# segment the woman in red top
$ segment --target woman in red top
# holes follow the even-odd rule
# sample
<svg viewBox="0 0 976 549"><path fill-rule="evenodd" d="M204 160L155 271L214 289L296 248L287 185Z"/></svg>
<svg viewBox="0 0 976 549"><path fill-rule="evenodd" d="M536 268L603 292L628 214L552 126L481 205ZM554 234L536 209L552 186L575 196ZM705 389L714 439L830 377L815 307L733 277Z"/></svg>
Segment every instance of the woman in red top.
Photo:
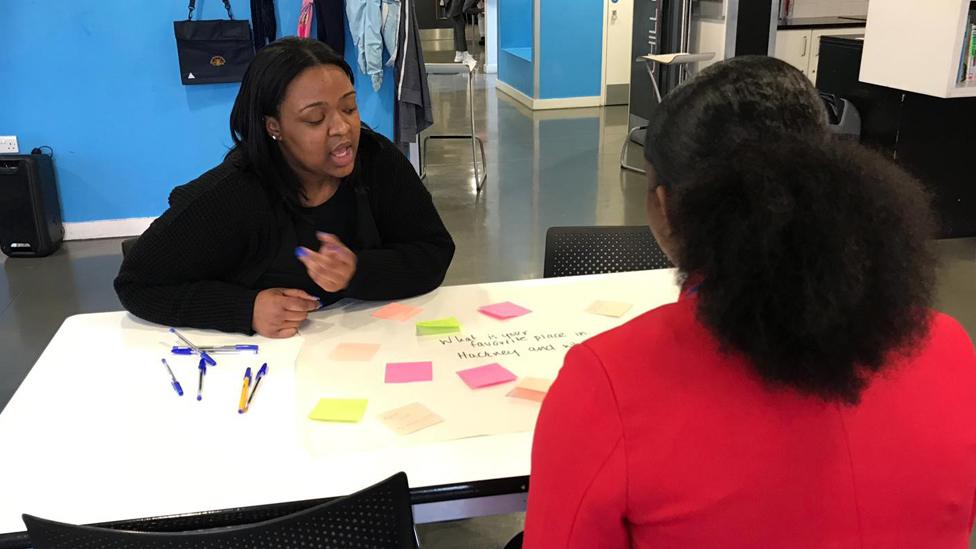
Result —
<svg viewBox="0 0 976 549"><path fill-rule="evenodd" d="M525 537L526 548L966 548L976 510L976 355L967 334L952 318L930 310L935 262L925 246L932 229L927 197L917 182L879 155L829 138L821 99L802 73L772 58L739 58L713 66L667 96L656 112L647 135L649 187L647 207L652 233L680 270L684 284L681 298L573 348L543 405L535 432Z"/></svg>

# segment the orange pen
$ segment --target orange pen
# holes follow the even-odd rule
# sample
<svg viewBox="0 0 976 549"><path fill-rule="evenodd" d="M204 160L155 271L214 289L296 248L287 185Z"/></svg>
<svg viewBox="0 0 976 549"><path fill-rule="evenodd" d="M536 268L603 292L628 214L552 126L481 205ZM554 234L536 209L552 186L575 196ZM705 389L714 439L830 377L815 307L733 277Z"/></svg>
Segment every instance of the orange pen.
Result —
<svg viewBox="0 0 976 549"><path fill-rule="evenodd" d="M244 376L239 406L238 413L242 414L242 413L246 412L247 408L246 406L249 386L251 381L251 368L247 366Z"/></svg>

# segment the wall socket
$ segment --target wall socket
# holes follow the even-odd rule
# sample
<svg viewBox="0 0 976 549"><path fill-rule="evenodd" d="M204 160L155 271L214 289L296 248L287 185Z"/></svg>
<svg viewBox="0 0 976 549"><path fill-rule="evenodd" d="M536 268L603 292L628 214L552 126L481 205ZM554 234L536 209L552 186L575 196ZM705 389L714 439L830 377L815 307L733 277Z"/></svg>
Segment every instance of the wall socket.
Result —
<svg viewBox="0 0 976 549"><path fill-rule="evenodd" d="M18 141L16 136L0 136L0 154L15 154L19 153Z"/></svg>

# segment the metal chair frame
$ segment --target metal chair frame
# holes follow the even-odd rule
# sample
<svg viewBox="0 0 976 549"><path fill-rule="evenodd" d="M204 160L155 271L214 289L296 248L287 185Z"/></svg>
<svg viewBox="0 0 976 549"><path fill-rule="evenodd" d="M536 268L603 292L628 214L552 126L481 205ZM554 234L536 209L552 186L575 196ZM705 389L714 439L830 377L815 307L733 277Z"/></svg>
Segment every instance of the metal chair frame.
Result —
<svg viewBox="0 0 976 549"><path fill-rule="evenodd" d="M446 75L467 74L467 93L469 108L469 114L470 134L443 134L425 135L420 144L419 150L421 167L420 172L421 180L427 177L427 142L432 139L439 140L452 140L463 139L470 140L472 159L476 183L476 193L481 192L487 177L487 161L483 142L476 134L475 124L473 83L474 71L468 66L462 63L426 63L425 67L428 74ZM478 152L480 148L481 168L479 172L478 159Z"/></svg>
<svg viewBox="0 0 976 549"><path fill-rule="evenodd" d="M662 101L659 85L655 76L655 63L661 65L677 65L683 68L681 81L687 77L687 64L710 60L715 57L715 53L700 53L696 54L686 53L674 53L670 54L646 55L637 58L634 62L644 62L646 68L650 77L655 99L658 104ZM627 163L626 159L634 133L641 130L646 130L647 126L639 126L630 129L625 140L620 153L619 162L620 168L642 174L647 174L645 169Z"/></svg>

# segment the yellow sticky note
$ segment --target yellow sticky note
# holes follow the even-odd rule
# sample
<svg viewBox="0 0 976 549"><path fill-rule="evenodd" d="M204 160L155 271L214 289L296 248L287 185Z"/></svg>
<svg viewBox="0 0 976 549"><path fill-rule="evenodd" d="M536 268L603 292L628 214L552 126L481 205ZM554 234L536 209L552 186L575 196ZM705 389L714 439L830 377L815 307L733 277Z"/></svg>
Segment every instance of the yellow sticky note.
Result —
<svg viewBox="0 0 976 549"><path fill-rule="evenodd" d="M368 401L365 399L343 399L321 398L309 415L310 419L321 421L336 422L359 422L365 413Z"/></svg>
<svg viewBox="0 0 976 549"><path fill-rule="evenodd" d="M616 317L620 317L627 313L632 308L632 304L623 302L607 301L594 301L586 310L586 312L605 316Z"/></svg>
<svg viewBox="0 0 976 549"><path fill-rule="evenodd" d="M525 378L521 378L515 386L518 388L544 393L548 392L554 380L539 378L527 377Z"/></svg>
<svg viewBox="0 0 976 549"><path fill-rule="evenodd" d="M416 402L411 404L394 409L384 413L379 416L382 423L397 434L402 435L406 435L437 424L443 422L443 418L434 413L424 405Z"/></svg>
<svg viewBox="0 0 976 549"><path fill-rule="evenodd" d="M339 343L329 356L330 359L338 361L370 361L381 346L378 344L358 343Z"/></svg>

